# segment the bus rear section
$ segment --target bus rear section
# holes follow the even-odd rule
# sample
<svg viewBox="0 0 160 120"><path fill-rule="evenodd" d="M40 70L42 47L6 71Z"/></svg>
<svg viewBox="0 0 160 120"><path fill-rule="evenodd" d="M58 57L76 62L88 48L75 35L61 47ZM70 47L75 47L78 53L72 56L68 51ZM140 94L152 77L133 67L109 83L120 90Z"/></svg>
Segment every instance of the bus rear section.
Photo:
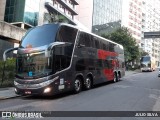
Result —
<svg viewBox="0 0 160 120"><path fill-rule="evenodd" d="M123 46L120 45L111 41L98 36L93 34L81 31L80 30L77 42L77 46L76 46L74 54L74 58L73 62L75 65L75 71L78 77L76 78L80 78L82 82L83 84L84 82L84 88L87 89L89 88L86 86L91 86L97 84L106 82L111 81L116 82L120 80L125 74L124 57L124 55ZM89 83L88 81L89 79Z"/></svg>

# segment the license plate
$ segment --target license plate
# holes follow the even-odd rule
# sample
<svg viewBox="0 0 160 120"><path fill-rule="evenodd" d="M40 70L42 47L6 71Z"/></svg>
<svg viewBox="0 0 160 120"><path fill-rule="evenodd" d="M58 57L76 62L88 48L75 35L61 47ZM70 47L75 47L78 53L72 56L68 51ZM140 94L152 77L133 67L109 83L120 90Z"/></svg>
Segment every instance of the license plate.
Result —
<svg viewBox="0 0 160 120"><path fill-rule="evenodd" d="M62 85L59 85L59 90L65 89L63 88L66 86Z"/></svg>
<svg viewBox="0 0 160 120"><path fill-rule="evenodd" d="M31 93L31 91L25 91L25 94L30 95Z"/></svg>

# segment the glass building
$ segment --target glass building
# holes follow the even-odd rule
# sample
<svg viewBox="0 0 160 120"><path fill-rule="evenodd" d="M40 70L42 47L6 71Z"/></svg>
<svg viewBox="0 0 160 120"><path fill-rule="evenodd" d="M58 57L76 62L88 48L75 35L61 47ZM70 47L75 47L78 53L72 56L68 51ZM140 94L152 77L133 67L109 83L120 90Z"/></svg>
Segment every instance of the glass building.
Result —
<svg viewBox="0 0 160 120"><path fill-rule="evenodd" d="M40 0L6 0L5 16L4 19L6 22L13 23L23 23L27 24L31 26L36 26L38 22L39 6L40 6L39 4Z"/></svg>
<svg viewBox="0 0 160 120"><path fill-rule="evenodd" d="M112 32L114 30L119 27L121 27L122 15L122 0L93 0L93 9L92 26L92 31L93 33L101 35L101 34L106 33Z"/></svg>

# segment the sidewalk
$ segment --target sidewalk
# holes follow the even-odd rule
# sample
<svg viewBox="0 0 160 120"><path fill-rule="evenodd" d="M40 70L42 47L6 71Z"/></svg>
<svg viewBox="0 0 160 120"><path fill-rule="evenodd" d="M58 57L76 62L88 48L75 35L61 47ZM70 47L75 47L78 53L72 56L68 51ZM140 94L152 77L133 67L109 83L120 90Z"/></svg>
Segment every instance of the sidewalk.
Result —
<svg viewBox="0 0 160 120"><path fill-rule="evenodd" d="M0 100L2 100L12 98L19 96L17 95L16 95L14 91L14 87L10 87L6 88L0 88Z"/></svg>
<svg viewBox="0 0 160 120"><path fill-rule="evenodd" d="M131 70L125 72L125 76L128 76L134 74L142 72L140 70L130 71Z"/></svg>
<svg viewBox="0 0 160 120"><path fill-rule="evenodd" d="M1 100L12 98L19 96L17 95L16 95L14 91L14 87L10 87L6 88L0 88L0 100ZM141 72L138 70L134 70L136 71L126 71L125 77L126 76L127 76Z"/></svg>

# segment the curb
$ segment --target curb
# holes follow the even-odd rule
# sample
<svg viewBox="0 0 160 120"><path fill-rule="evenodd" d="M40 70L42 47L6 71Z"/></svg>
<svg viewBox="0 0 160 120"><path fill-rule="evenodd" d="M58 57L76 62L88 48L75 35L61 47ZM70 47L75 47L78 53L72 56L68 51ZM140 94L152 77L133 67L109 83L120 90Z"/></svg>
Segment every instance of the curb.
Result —
<svg viewBox="0 0 160 120"><path fill-rule="evenodd" d="M8 97L10 96L6 97L0 97L0 100L4 100L9 99L20 97L19 95L15 95L15 96Z"/></svg>

